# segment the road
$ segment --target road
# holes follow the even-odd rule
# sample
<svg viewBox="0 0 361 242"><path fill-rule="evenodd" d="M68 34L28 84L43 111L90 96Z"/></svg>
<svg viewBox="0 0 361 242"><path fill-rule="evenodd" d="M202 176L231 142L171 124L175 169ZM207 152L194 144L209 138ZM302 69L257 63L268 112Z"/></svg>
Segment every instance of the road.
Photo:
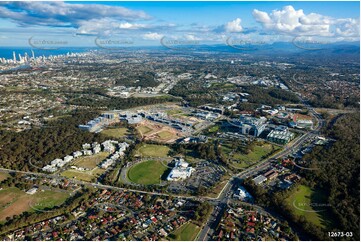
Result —
<svg viewBox="0 0 361 242"><path fill-rule="evenodd" d="M232 188L234 184L231 183L237 178L240 179L245 179L249 177L253 176L257 174L261 171L271 167L271 160L276 159L287 156L291 154L298 148L304 144L309 138L315 135L318 135L320 130L325 125L325 121L321 117L308 103L301 98L301 100L305 105L309 111L312 116L318 121L316 126L311 132L306 132L302 135L298 137L290 143L284 147L282 151L275 154L262 161L256 165L231 177L218 197L211 202L216 208L219 207L219 209L214 209L212 213L207 220L198 235L197 240L202 241L210 240L215 228L216 228L224 211L227 207L227 201L231 198L232 194ZM265 213L267 213L263 208L256 206L258 211Z"/></svg>
<svg viewBox="0 0 361 242"><path fill-rule="evenodd" d="M271 160L287 156L292 153L311 137L318 134L321 129L325 124L325 122L317 112L305 101L301 97L301 99L313 117L318 120L316 127L311 131L305 133L298 137L286 146L282 151L277 153L262 161L256 165L231 177L223 188L218 197L214 198L203 196L170 195L166 193L151 192L147 191L132 189L127 189L114 186L88 182L71 179L67 179L74 184L89 186L101 189L106 189L118 191L128 191L146 194L168 196L187 199L207 201L214 205L214 209L202 228L197 237L199 241L209 240L220 220L227 206L229 200L232 196L233 193L232 188L233 188L235 179L245 179L255 175L271 166ZM37 176L46 178L59 180L64 178L58 175L33 172L29 172L0 168L0 172L13 173L17 173ZM261 207L257 207L258 210L265 212Z"/></svg>

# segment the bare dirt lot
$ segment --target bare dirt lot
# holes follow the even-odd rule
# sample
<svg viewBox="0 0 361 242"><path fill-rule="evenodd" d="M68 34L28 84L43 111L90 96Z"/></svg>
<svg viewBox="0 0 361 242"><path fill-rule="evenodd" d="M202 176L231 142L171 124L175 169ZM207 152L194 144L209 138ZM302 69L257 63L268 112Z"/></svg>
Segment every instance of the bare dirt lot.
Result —
<svg viewBox="0 0 361 242"><path fill-rule="evenodd" d="M185 135L181 132L169 126L154 122L147 120L143 121L137 125L137 129L145 140L150 140L167 143L171 143L178 139L179 138L184 136Z"/></svg>

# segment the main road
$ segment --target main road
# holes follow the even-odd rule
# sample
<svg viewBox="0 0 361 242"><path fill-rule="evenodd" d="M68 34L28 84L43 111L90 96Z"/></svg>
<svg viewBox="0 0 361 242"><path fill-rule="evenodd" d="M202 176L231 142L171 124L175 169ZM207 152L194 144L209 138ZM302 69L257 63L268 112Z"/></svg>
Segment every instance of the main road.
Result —
<svg viewBox="0 0 361 242"><path fill-rule="evenodd" d="M197 240L202 241L210 240L210 236L214 233L214 230L217 226L221 218L224 211L227 207L228 200L233 195L231 190L233 186L232 182L237 178L242 180L255 175L261 171L271 167L271 160L286 157L294 152L298 148L304 144L309 138L315 135L318 135L321 128L325 125L325 121L321 117L314 109L301 98L300 98L307 108L311 114L317 121L316 127L311 131L307 132L300 136L284 147L282 151L275 154L262 161L256 165L231 177L227 183L224 188L216 199L211 199L212 204L214 204L216 209L215 208L202 228L197 237ZM265 212L261 207L257 207L259 211Z"/></svg>
<svg viewBox="0 0 361 242"><path fill-rule="evenodd" d="M235 179L245 179L255 175L271 166L271 160L272 160L287 156L292 153L311 137L311 136L318 135L320 130L325 124L321 117L311 106L301 99L310 112L317 120L317 125L313 130L298 137L289 144L281 151L260 162L259 164L232 176L225 185L217 197L215 198L203 196L195 196L173 195L166 193L153 192L133 189L128 189L114 186L88 182L71 179L67 179L76 185L92 186L96 188L120 191L129 191L146 194L166 196L170 196L179 198L208 201L216 208L211 213L198 235L197 240L205 241L212 235L220 220L227 206L229 198L231 198L232 194L233 183ZM0 172L13 173L17 173L37 176L46 178L59 180L64 178L58 175L49 174L34 172L30 172L1 168L0 167Z"/></svg>

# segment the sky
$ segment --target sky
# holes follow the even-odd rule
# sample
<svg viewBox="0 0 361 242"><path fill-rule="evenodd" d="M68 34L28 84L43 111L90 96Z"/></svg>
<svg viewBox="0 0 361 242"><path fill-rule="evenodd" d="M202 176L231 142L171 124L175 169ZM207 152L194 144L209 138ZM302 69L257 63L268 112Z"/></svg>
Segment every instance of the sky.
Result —
<svg viewBox="0 0 361 242"><path fill-rule="evenodd" d="M88 46L111 48L115 46L145 45L198 44L216 44L227 43L231 40L235 43L253 43L287 41L297 38L312 41L338 42L343 41L359 41L360 27L359 12L360 6L358 2L266 2L112 2L97 1L67 2L57 1L55 2L0 2L0 46L31 46L35 47Z"/></svg>

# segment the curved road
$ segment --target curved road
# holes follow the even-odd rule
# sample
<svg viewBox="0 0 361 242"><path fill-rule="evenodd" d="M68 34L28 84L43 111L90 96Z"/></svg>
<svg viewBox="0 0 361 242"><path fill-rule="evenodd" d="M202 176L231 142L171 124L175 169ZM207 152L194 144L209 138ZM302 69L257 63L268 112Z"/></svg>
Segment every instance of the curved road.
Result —
<svg viewBox="0 0 361 242"><path fill-rule="evenodd" d="M271 165L270 161L291 154L297 148L303 144L310 136L318 135L321 128L325 125L325 121L321 117L307 102L300 98L310 112L318 121L317 125L313 131L308 132L297 138L287 145L285 147L282 151L277 153L266 159L257 165L252 167L233 176L229 180L225 185L222 190L216 198L201 196L172 195L165 193L151 192L133 189L127 189L109 185L105 185L97 183L86 182L73 179L67 179L75 184L95 187L101 189L105 189L121 191L129 191L146 194L166 196L170 196L180 198L198 200L207 200L216 207L215 208L202 228L197 237L197 240L203 241L208 240L214 229L219 222L222 215L227 206L228 199L233 195L231 189L233 186L232 182L237 178L243 179L252 176L265 169ZM29 172L0 168L0 172L15 173L25 174L59 180L65 178L58 175L33 172ZM260 206L259 209L263 209Z"/></svg>

